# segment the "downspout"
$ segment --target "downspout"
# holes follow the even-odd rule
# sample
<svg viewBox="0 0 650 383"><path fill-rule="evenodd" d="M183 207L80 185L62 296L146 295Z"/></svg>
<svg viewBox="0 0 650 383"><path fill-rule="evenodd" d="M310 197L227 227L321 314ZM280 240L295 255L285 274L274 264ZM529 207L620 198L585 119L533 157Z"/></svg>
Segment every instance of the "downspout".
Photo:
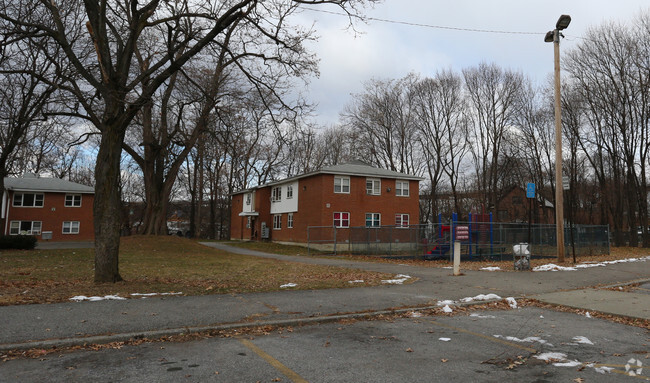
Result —
<svg viewBox="0 0 650 383"><path fill-rule="evenodd" d="M7 235L7 231L9 220L9 213L10 207L9 198L9 194L6 190L3 193L3 202L2 200L3 205L6 205L5 225L5 226L3 235Z"/></svg>

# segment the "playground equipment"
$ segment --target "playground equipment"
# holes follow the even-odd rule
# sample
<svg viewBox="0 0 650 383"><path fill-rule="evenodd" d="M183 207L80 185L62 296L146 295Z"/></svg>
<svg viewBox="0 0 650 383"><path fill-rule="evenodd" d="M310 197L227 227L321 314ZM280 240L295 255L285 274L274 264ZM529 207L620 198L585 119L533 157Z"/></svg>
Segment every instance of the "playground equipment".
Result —
<svg viewBox="0 0 650 383"><path fill-rule="evenodd" d="M459 223L457 213L453 213L452 218L448 225L443 223L441 214L438 215L438 224L435 231L434 238L426 242L432 246L430 250L425 246L424 258L428 260L451 259L452 242L456 239L457 229L458 226L467 226L469 234L467 238L459 242L467 249L466 255L470 259L496 256L500 256L503 251L500 247L495 247L494 242L492 214L469 214L469 221Z"/></svg>

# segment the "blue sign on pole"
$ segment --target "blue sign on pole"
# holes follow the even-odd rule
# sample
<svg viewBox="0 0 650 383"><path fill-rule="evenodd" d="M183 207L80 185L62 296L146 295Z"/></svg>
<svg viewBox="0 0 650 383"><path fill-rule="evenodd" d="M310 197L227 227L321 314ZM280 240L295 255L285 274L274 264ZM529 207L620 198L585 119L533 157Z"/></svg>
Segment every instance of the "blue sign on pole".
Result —
<svg viewBox="0 0 650 383"><path fill-rule="evenodd" d="M533 183L527 183L527 192L526 194L527 198L535 198L535 184Z"/></svg>

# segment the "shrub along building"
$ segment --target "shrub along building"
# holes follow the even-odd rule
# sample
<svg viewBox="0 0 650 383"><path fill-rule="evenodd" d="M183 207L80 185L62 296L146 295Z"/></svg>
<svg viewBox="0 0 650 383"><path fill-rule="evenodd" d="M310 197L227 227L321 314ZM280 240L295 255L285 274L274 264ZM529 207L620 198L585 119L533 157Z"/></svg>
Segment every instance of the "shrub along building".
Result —
<svg viewBox="0 0 650 383"><path fill-rule="evenodd" d="M255 240L266 239L282 242L304 243L308 241L308 227L333 227L344 230L354 227L366 227L375 228L383 226L406 227L419 224L419 182L422 178L415 176L373 167L358 161L350 163L326 167L316 171L234 193L232 197L231 229L230 234L231 239Z"/></svg>
<svg viewBox="0 0 650 383"><path fill-rule="evenodd" d="M40 178L32 175L21 178L4 178L5 189L2 195L2 201L0 217L4 235L35 235L39 241L47 240L56 241L89 241L94 240L93 209L94 195L94 188L57 178Z"/></svg>

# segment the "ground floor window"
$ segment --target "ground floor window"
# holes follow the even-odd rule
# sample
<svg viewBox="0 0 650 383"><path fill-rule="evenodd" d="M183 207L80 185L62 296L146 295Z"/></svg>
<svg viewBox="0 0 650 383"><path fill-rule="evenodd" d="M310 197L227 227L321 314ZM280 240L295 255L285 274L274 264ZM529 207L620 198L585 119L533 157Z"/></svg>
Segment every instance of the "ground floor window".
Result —
<svg viewBox="0 0 650 383"><path fill-rule="evenodd" d="M251 227L252 219L249 215L247 218L246 224L246 228L250 229Z"/></svg>
<svg viewBox="0 0 650 383"><path fill-rule="evenodd" d="M63 226L62 233L65 234L79 234L79 230L80 222L78 221L65 221L63 222Z"/></svg>
<svg viewBox="0 0 650 383"><path fill-rule="evenodd" d="M342 228L348 228L349 226L349 212L335 212L334 215L334 221L333 223L335 227Z"/></svg>
<svg viewBox="0 0 650 383"><path fill-rule="evenodd" d="M396 214L395 217L395 225L398 227L408 227L409 225L409 214Z"/></svg>
<svg viewBox="0 0 650 383"><path fill-rule="evenodd" d="M41 233L42 225L42 221L11 221L10 226L10 235L38 235Z"/></svg>
<svg viewBox="0 0 650 383"><path fill-rule="evenodd" d="M281 214L278 214L273 216L273 229L276 230L280 230L281 228Z"/></svg>
<svg viewBox="0 0 650 383"><path fill-rule="evenodd" d="M293 221L294 223L293 213L289 213L288 215L287 222L287 228L293 228Z"/></svg>
<svg viewBox="0 0 650 383"><path fill-rule="evenodd" d="M380 227L380 213L366 213L366 220L365 218L366 223L366 227Z"/></svg>

